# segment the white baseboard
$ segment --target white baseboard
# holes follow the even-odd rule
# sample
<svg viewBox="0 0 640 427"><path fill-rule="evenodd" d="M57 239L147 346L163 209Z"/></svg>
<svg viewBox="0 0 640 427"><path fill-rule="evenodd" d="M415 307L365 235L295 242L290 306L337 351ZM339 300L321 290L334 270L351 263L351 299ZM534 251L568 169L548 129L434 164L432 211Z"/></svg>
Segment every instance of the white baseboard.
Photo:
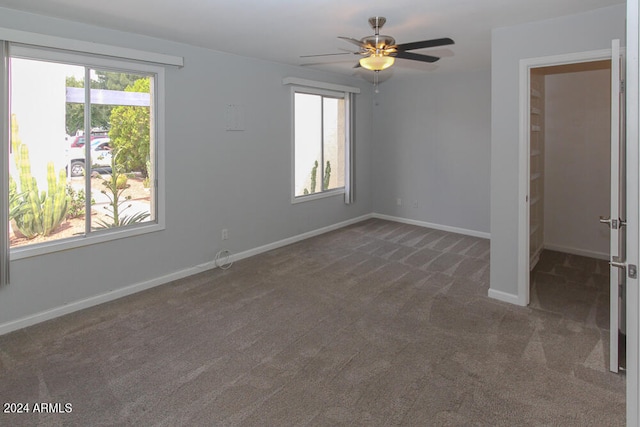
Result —
<svg viewBox="0 0 640 427"><path fill-rule="evenodd" d="M0 336L11 332L87 308L117 299L186 277L208 270L216 268L215 260L146 281L134 284L115 290L91 297L73 302L51 309L8 322L0 324ZM371 213L362 216L307 232L236 254L230 256L229 261L233 262L275 249L344 227L371 218Z"/></svg>
<svg viewBox="0 0 640 427"><path fill-rule="evenodd" d="M609 254L607 253L581 249L572 247L565 246L561 245L551 244L544 242L544 249L546 249L565 253L582 256L605 260L609 260Z"/></svg>
<svg viewBox="0 0 640 427"><path fill-rule="evenodd" d="M375 218L398 222L413 225L445 231L460 234L488 239L490 239L490 233L444 225L415 220L399 217L376 213L372 213L372 217Z"/></svg>
<svg viewBox="0 0 640 427"><path fill-rule="evenodd" d="M284 239L242 252L231 256L230 261L234 262L272 250L298 242L313 237L348 226L368 219L373 218L373 214L367 214L362 216L324 227L304 233Z"/></svg>
<svg viewBox="0 0 640 427"><path fill-rule="evenodd" d="M512 304L521 306L525 306L527 304L520 301L518 295L516 295L492 289L489 289L488 294L489 297L500 301Z"/></svg>
<svg viewBox="0 0 640 427"><path fill-rule="evenodd" d="M117 299L158 286L211 269L216 268L216 264L214 260L146 281L138 283L98 295L69 303L65 305L14 320L0 325L0 335L5 334L90 307ZM284 239L235 254L231 254L228 261L234 262L329 232L372 218L376 218L409 224L477 237L490 238L490 234L481 232L402 218L373 213L364 215ZM518 298L508 294L494 297L503 301L512 302L511 298Z"/></svg>
<svg viewBox="0 0 640 427"><path fill-rule="evenodd" d="M10 332L30 326L87 308L117 299L152 288L163 284L199 273L203 269L196 267L192 267L183 270L142 282L131 285L98 295L69 303L62 306L31 315L12 321L0 325L0 335L6 334Z"/></svg>

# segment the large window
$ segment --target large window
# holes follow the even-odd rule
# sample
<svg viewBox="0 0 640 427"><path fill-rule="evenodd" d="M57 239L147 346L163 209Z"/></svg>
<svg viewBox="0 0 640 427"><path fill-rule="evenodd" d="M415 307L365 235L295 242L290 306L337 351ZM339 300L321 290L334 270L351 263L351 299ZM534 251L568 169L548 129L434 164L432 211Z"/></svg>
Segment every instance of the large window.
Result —
<svg viewBox="0 0 640 427"><path fill-rule="evenodd" d="M26 254L30 249L53 250L150 231L159 225L158 183L159 179L159 138L157 129L160 67L111 59L19 45L9 45L9 99L10 127L9 158L9 201L1 204L9 209L9 247Z"/></svg>
<svg viewBox="0 0 640 427"><path fill-rule="evenodd" d="M325 195L344 192L347 163L348 138L347 111L348 100L344 93L305 91L294 90L294 201L298 201Z"/></svg>

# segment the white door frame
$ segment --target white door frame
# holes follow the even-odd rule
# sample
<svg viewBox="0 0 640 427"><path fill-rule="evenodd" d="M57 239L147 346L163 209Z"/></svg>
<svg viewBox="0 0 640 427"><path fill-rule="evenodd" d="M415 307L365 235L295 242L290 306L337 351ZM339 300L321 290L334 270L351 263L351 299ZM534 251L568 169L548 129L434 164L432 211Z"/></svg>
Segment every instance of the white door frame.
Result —
<svg viewBox="0 0 640 427"><path fill-rule="evenodd" d="M640 13L639 0L627 0L626 69L626 101L627 217L627 263L639 265L640 261L640 104ZM530 86L529 77L531 68L575 62L585 62L611 58L611 50L594 51L573 54L524 59L520 61L519 74L520 129L519 142L518 221L518 304L524 306L529 305L529 208L527 197L529 190L529 112L530 102L529 98ZM640 422L640 317L639 313L640 301L640 280L627 277L627 325L626 417L628 426L637 426Z"/></svg>
<svg viewBox="0 0 640 427"><path fill-rule="evenodd" d="M626 21L626 99L627 201L627 262L639 265L640 261L640 148L640 9L639 0L627 0ZM518 203L519 218L518 229L518 304L527 306L529 297L528 286L528 231L523 224L528 214L526 199L528 182L523 182L528 176L528 160L522 157L526 151L529 132L525 132L529 118L524 115L529 108L528 97L528 79L529 69L534 65L533 61L520 64L520 103L519 174ZM640 300L640 280L627 277L627 324L626 420L628 426L636 426L640 424L640 318L639 314ZM526 241L525 252L522 245L524 238Z"/></svg>
<svg viewBox="0 0 640 427"><path fill-rule="evenodd" d="M638 265L640 258L640 208L638 203L640 182L639 178L640 160L639 144L640 136L640 96L639 31L640 21L638 0L627 0L626 67L626 107L627 193L627 263ZM628 426L637 426L640 422L639 358L640 322L638 311L640 301L639 280L627 277L627 296L626 325L627 331L626 340L627 359L626 386L626 413Z"/></svg>
<svg viewBox="0 0 640 427"><path fill-rule="evenodd" d="M519 167L518 198L518 305L526 306L529 304L530 290L529 276L530 270L529 247L529 227L530 217L528 195L529 195L530 173L529 166L530 158L530 72L532 68L598 61L611 59L611 48L602 50L590 51L534 58L521 59L519 66L519 99L520 107L519 128L520 132L519 141Z"/></svg>

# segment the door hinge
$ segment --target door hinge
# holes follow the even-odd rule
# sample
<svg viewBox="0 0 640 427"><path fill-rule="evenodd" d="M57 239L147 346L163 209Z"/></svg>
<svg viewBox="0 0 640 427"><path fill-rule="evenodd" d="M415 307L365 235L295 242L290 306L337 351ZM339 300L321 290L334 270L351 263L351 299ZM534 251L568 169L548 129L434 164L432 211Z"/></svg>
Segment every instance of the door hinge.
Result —
<svg viewBox="0 0 640 427"><path fill-rule="evenodd" d="M625 93L625 80L621 80L620 83L620 93Z"/></svg>
<svg viewBox="0 0 640 427"><path fill-rule="evenodd" d="M637 277L637 266L632 264L628 264L627 269L628 273L628 277L632 279L636 279Z"/></svg>

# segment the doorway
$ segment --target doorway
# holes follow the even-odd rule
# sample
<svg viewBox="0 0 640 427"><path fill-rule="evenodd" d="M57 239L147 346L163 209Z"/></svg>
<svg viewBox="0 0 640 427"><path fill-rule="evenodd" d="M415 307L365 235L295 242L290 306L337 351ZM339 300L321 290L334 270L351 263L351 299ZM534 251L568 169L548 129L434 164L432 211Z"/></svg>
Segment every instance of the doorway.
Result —
<svg viewBox="0 0 640 427"><path fill-rule="evenodd" d="M623 61L619 51L619 41L614 40L611 50L525 60L521 61L521 90L527 103L522 110L523 148L521 161L526 173L521 176L520 187L526 194L526 209L519 211L525 245L520 244L520 291L520 299L524 305L541 303L538 288L531 296L531 282L536 279L530 273L542 259L546 259L541 270L550 266L563 273L574 270L571 276L606 293L605 286L594 286L593 273L605 277L607 269L599 260L610 260L609 298L597 293L593 304L595 316L603 325L607 317L596 313L605 311L609 299L609 313L610 345L610 370L618 372L619 362L619 338L619 325L624 329L624 312L621 292L624 288L624 229L617 224L624 224L624 135L619 131L623 127L624 105L620 83ZM558 286L546 284L547 289L558 295ZM590 265L589 271L575 272L580 265ZM576 289L572 289L564 294L576 297ZM556 281L567 280L559 275ZM602 228L603 221L608 227Z"/></svg>
<svg viewBox="0 0 640 427"><path fill-rule="evenodd" d="M529 188L530 200L529 229L530 307L555 313L560 317L579 322L601 331L602 336L608 335L610 320L609 229L597 221L600 216L609 212L611 196L611 118L611 60L594 61L530 68L530 131Z"/></svg>
<svg viewBox="0 0 640 427"><path fill-rule="evenodd" d="M609 258L609 231L598 220L599 216L608 213L611 195L610 182L610 146L611 60L599 60L586 62L531 68L529 179L530 210L529 221L530 241L529 250L530 270L535 267L543 249L605 260Z"/></svg>

